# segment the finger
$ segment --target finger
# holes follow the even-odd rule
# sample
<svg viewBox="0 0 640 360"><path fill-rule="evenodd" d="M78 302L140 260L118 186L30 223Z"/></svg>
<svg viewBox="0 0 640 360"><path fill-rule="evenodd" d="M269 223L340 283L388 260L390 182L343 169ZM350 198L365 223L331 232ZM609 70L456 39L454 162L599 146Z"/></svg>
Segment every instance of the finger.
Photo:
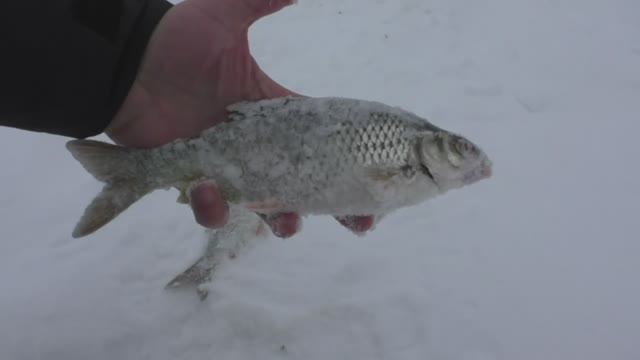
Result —
<svg viewBox="0 0 640 360"><path fill-rule="evenodd" d="M228 206L218 191L217 187L213 182L205 181L194 186L189 192L190 204L197 222L204 227L213 228L218 228L224 226L228 219Z"/></svg>
<svg viewBox="0 0 640 360"><path fill-rule="evenodd" d="M301 220L298 214L294 213L275 213L277 214L265 215L260 215L267 224L271 229L273 234L278 237L285 238L291 237L300 230L301 224Z"/></svg>
<svg viewBox="0 0 640 360"><path fill-rule="evenodd" d="M375 217L371 215L366 216L335 216L335 219L341 224L353 232L357 234L362 234L372 229L375 222Z"/></svg>

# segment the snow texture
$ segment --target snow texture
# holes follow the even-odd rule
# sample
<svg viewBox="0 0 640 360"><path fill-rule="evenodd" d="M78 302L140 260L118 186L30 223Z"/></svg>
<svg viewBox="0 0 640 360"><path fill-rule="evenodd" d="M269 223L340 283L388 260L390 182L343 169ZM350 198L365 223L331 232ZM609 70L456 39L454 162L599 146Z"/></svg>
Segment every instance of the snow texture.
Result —
<svg viewBox="0 0 640 360"><path fill-rule="evenodd" d="M495 360L638 359L640 331L640 253L637 138L640 109L640 3L636 1L432 0L308 0L257 23L250 33L255 56L267 73L294 90L313 96L340 96L375 100L409 109L480 143L495 163L493 178L437 198L421 206L398 211L385 217L370 235L356 237L328 217L307 217L301 234L289 240L265 238L250 251L218 268L207 299L201 303L194 291L166 291L163 285L201 256L206 242L187 207L175 205L175 191L156 192L138 202L101 232L87 239L71 239L70 232L86 204L101 187L63 148L67 139L0 128L0 220L0 359L18 360L129 359L426 359Z"/></svg>

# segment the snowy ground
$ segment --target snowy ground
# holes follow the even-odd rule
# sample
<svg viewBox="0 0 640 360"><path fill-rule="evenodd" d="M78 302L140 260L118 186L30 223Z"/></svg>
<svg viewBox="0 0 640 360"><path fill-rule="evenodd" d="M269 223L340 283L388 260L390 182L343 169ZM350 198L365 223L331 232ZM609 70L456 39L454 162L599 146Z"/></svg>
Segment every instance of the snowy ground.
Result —
<svg viewBox="0 0 640 360"><path fill-rule="evenodd" d="M640 3L633 0L586 1L570 0L301 0L299 4L256 24L251 33L255 54L265 70L287 86L310 95L334 95L379 100L415 111L439 125L470 137L484 148L494 161L494 178L390 216L366 237L355 237L328 218L307 218L303 233L289 240L269 239L219 271L212 294L201 304L193 292L164 292L163 285L197 257L205 244L200 230L186 207L175 205L176 192L157 192L139 202L104 230L87 239L73 240L69 234L86 204L100 187L65 151L64 139L0 128L0 220L0 359L16 360L129 359L450 359L473 360L512 359L640 359L640 290L639 171L637 138L640 127Z"/></svg>

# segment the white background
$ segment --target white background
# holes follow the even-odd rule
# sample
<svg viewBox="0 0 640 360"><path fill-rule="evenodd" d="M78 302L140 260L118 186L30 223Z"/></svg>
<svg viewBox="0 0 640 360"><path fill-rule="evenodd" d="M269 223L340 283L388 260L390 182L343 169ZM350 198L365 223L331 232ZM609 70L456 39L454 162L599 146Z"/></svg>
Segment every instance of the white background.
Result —
<svg viewBox="0 0 640 360"><path fill-rule="evenodd" d="M307 218L302 233L290 240L266 239L250 252L219 269L208 301L201 303L193 292L166 292L163 285L198 257L205 241L188 208L175 204L176 191L158 191L143 199L107 227L89 238L71 239L71 229L100 186L64 149L65 138L0 128L0 359L87 359L429 359L494 360L640 359L640 285L639 184L640 58L640 3L632 0L484 0L301 0L299 4L256 24L251 32L253 52L265 71L290 88L312 96L344 96L383 101L421 114L437 125L461 133L481 145L494 162L494 178L389 216L369 236L356 237L326 217Z"/></svg>

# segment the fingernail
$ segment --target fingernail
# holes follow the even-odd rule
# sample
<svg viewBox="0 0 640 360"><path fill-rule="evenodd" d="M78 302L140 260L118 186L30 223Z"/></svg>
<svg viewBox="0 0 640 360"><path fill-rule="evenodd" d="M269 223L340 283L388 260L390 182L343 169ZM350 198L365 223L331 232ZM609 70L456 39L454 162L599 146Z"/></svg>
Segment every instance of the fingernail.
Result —
<svg viewBox="0 0 640 360"><path fill-rule="evenodd" d="M266 217L266 222L270 227L274 235L281 238L287 238L292 236L300 230L301 224L300 218L297 214L293 213L281 213Z"/></svg>
<svg viewBox="0 0 640 360"><path fill-rule="evenodd" d="M197 222L203 226L211 228L218 228L226 224L228 217L228 205L220 196L215 185L210 182L201 182L192 189L190 203L194 213Z"/></svg>
<svg viewBox="0 0 640 360"><path fill-rule="evenodd" d="M334 218L336 218L342 225L346 227L350 230L358 235L362 235L368 231L373 227L375 218L372 216L338 216Z"/></svg>

